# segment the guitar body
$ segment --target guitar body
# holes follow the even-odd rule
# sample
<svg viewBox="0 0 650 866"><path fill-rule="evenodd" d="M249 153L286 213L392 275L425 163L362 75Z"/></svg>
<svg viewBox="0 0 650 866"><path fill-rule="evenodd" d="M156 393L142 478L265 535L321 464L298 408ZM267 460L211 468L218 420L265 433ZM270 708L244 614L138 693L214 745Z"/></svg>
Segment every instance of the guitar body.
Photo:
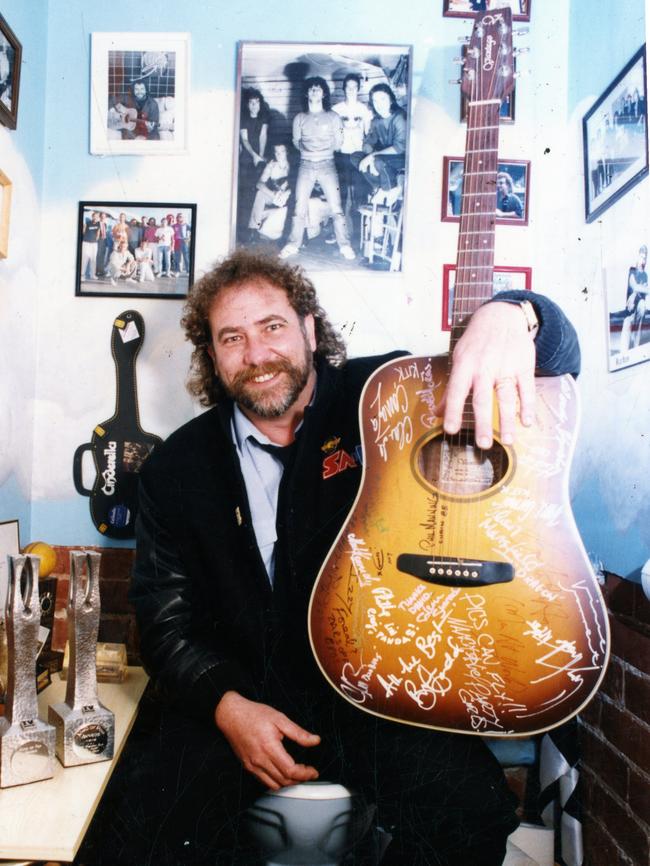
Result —
<svg viewBox="0 0 650 866"><path fill-rule="evenodd" d="M312 594L309 612L310 640L319 665L333 688L361 710L407 723L472 734L504 736L528 735L554 727L577 713L595 692L603 675L608 653L608 619L602 596L574 524L568 500L568 478L578 412L575 386L570 376L537 379L536 423L529 428L519 427L514 448L496 443L487 453L473 447L473 431L446 438L434 410L447 382L448 358L406 357L383 366L366 383L360 405L364 460L362 483L355 504L320 572Z"/></svg>

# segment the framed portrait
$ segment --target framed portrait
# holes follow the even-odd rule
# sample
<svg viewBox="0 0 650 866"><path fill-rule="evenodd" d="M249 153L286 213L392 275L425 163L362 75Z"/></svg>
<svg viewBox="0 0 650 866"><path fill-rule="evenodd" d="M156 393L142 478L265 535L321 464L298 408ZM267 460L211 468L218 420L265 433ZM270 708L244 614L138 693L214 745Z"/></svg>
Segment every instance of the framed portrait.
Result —
<svg viewBox="0 0 650 866"><path fill-rule="evenodd" d="M473 18L476 14L500 8L509 7L512 12L512 21L530 21L530 9L532 0L443 0L443 17L450 17Z"/></svg>
<svg viewBox="0 0 650 866"><path fill-rule="evenodd" d="M496 224L526 226L528 221L530 175L530 161L522 160L504 160L499 160L495 183L495 208ZM443 157L443 190L441 206L441 221L460 222L462 201L464 157Z"/></svg>
<svg viewBox="0 0 650 866"><path fill-rule="evenodd" d="M0 259L8 257L8 244L10 223L12 188L10 179L0 169Z"/></svg>
<svg viewBox="0 0 650 866"><path fill-rule="evenodd" d="M12 129L16 129L17 123L22 47L15 35L2 15L0 13L0 123Z"/></svg>
<svg viewBox="0 0 650 866"><path fill-rule="evenodd" d="M594 220L644 177L648 174L647 82L645 45L632 58L583 118L583 138L585 193L585 216L588 223Z"/></svg>
<svg viewBox="0 0 650 866"><path fill-rule="evenodd" d="M189 92L189 33L93 33L91 56L90 133L90 153L95 154L127 155L176 154L187 150L187 119Z"/></svg>
<svg viewBox="0 0 650 866"><path fill-rule="evenodd" d="M511 90L501 104L500 109L500 123L513 123L515 119L515 102L516 82ZM467 122L467 112L468 98L461 88L460 93L460 118L461 122ZM467 50L467 45L462 45L461 54L464 64Z"/></svg>
<svg viewBox="0 0 650 866"><path fill-rule="evenodd" d="M611 252L605 270L608 328L608 367L611 372L650 360L650 301L648 297L648 275L647 271L648 255L647 235L632 237L623 250L620 243Z"/></svg>
<svg viewBox="0 0 650 866"><path fill-rule="evenodd" d="M76 296L153 297L164 299L185 298L193 282L196 215L196 204L107 201L84 201L79 203L76 284Z"/></svg>
<svg viewBox="0 0 650 866"><path fill-rule="evenodd" d="M493 295L506 290L531 290L532 284L532 269L528 267L495 266L493 270ZM444 264L443 269L442 319L441 326L443 331L451 331L456 268L455 264Z"/></svg>
<svg viewBox="0 0 650 866"><path fill-rule="evenodd" d="M409 169L408 151L411 85L411 45L241 42L238 53L236 127L234 147L231 246L261 246L277 250L279 256L315 270L329 269L402 271L403 228Z"/></svg>

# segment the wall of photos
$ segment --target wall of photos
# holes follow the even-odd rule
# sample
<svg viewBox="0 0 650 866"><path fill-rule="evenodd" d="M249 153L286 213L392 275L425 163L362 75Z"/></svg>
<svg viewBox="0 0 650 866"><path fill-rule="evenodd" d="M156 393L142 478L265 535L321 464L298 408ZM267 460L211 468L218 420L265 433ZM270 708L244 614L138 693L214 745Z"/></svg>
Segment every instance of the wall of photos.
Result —
<svg viewBox="0 0 650 866"><path fill-rule="evenodd" d="M410 0L407 14L387 0L351 5L343 0L331 0L326 11L306 9L302 0L286 0L280 11L257 0L244 4L158 2L154 20L146 5L120 0L94 7L80 0L49 4L46 19L40 0L11 0L2 7L25 50L18 130L0 133L25 160L36 195L28 227L21 223L26 253L21 265L33 269L34 295L12 288L14 319L21 323L0 351L17 371L28 353L28 385L14 385L10 395L24 403L20 421L8 438L6 465L23 468L0 476L0 516L21 518L21 541L37 537L56 544L132 544L104 540L91 523L87 500L76 493L72 477L72 454L115 409L115 371L109 347L112 321L131 307L144 316L147 335L137 364L141 424L147 430L164 437L199 410L182 389L190 355L178 325L183 299L168 297L129 297L75 292L78 282L77 244L80 202L184 203L196 205L193 260L195 279L229 248L233 231L233 139L237 132L237 49L239 41L412 45L409 116L408 197L404 211L403 254L396 273L350 268L335 255L313 274L323 302L349 343L351 354L377 353L399 346L420 353L445 350L447 339L442 318L456 246L458 223L440 216L452 180L443 160L464 154L465 125L460 122L460 88L447 82L458 76L459 39L472 31L470 19L442 17L442 1ZM648 365L608 373L602 260L606 227L612 231L619 213L648 192L646 179L594 223L584 225L581 117L642 42L643 1L597 0L600 16L583 0L532 0L528 33L515 39L531 50L518 61L526 74L517 80L512 121L501 123L500 159L506 164L526 166L526 220L497 226L495 264L559 302L577 326L585 352L585 368L580 387L586 409L575 464L573 490L588 549L611 570L627 575L646 558L650 540L646 534L628 557L630 539L625 524L616 524L604 545L602 522L611 518L605 496L627 497L626 503L636 505L629 455L641 452L639 425L625 399L628 387L634 390L636 407L649 405L639 385ZM176 112L185 111L187 147L184 153L90 154L90 107L102 104L103 95L94 88L91 33L189 33L189 96L176 96ZM603 480L597 461L603 452L612 466L613 436L629 437L620 454L619 483ZM625 432L596 408L595 395L607 391L625 417ZM0 287L21 260L11 258L0 264ZM31 329L27 353L21 351L22 329ZM38 280L31 246L40 242ZM592 516L596 485L603 510ZM611 16L623 22L612 40ZM23 434L33 429L33 444Z"/></svg>

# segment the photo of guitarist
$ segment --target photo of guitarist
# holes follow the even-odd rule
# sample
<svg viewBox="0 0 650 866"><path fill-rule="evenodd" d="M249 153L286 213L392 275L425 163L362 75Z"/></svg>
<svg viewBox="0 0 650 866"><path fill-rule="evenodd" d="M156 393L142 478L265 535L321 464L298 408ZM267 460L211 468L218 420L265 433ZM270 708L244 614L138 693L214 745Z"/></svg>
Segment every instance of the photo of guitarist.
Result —
<svg viewBox="0 0 650 866"><path fill-rule="evenodd" d="M120 130L122 139L159 140L159 107L155 99L149 95L145 81L135 81L131 85L128 93L112 98L108 113L108 129Z"/></svg>
<svg viewBox="0 0 650 866"><path fill-rule="evenodd" d="M302 270L276 258L239 249L196 283L184 309L183 327L194 348L188 389L208 409L160 444L142 468L136 560L130 597L136 611L142 658L163 699L155 714L141 713L79 856L86 866L98 864L260 864L249 846L241 814L266 790L317 779L345 784L376 806L374 827L346 862L367 866L380 862L385 866L500 866L508 837L517 825L514 797L495 758L480 738L400 724L358 710L335 694L318 669L307 636L307 606L313 583L355 497L361 480L358 407L362 387L374 369L405 352L346 360L346 347L320 306L313 284ZM506 291L476 310L456 348L446 397L437 409L449 434L459 431L465 398L472 393L479 447L491 445L493 396L498 400L501 440L513 442L517 416L526 427L534 423L535 375L578 374L580 355L575 330L551 300L533 292ZM530 300L539 324L534 326L519 305Z"/></svg>

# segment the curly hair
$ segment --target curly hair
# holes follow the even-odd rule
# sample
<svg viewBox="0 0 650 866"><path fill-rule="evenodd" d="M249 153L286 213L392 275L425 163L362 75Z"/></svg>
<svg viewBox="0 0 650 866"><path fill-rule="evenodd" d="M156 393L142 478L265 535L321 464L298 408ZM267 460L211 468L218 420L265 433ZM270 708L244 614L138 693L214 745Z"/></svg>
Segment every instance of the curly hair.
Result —
<svg viewBox="0 0 650 866"><path fill-rule="evenodd" d="M208 350L212 343L212 336L208 317L214 300L222 289L241 286L245 283L265 281L285 290L290 304L302 321L309 314L314 315L316 342L315 355L324 359L335 366L340 366L346 359L345 343L333 327L319 303L314 286L301 267L283 262L274 255L239 248L218 263L216 267L194 284L183 309L181 324L185 331L185 337L194 345L186 388L205 407L214 405L224 394L223 386L215 373L213 361Z"/></svg>

